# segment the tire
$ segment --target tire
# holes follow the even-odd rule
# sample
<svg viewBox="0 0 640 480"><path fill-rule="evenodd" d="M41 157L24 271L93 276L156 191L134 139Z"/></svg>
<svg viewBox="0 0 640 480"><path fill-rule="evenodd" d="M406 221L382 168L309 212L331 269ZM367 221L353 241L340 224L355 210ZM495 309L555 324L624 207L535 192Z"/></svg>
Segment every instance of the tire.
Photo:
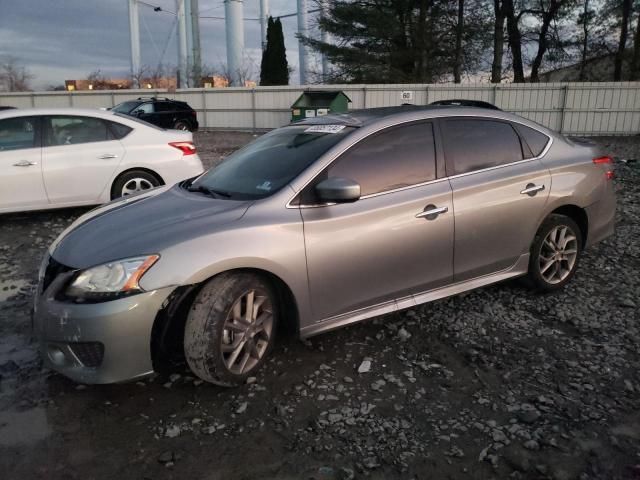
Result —
<svg viewBox="0 0 640 480"><path fill-rule="evenodd" d="M115 180L111 190L111 200L144 191L161 185L161 182L158 177L149 172L142 170L132 170L124 173Z"/></svg>
<svg viewBox="0 0 640 480"><path fill-rule="evenodd" d="M172 129L186 131L191 131L191 128L188 122L180 120L176 121Z"/></svg>
<svg viewBox="0 0 640 480"><path fill-rule="evenodd" d="M552 292L563 288L571 279L577 270L582 248L582 233L575 221L565 215L552 214L543 222L535 236L531 249L528 274L526 278L529 285L540 292ZM558 245L561 240L564 246Z"/></svg>
<svg viewBox="0 0 640 480"><path fill-rule="evenodd" d="M279 313L276 294L271 286L261 276L251 273L233 273L229 272L218 275L209 281L197 295L191 308L185 325L184 344L185 357L192 372L204 381L224 386L235 386L245 383L246 379L257 371L264 362L273 347ZM253 314L250 321L246 320L246 308L253 291Z"/></svg>

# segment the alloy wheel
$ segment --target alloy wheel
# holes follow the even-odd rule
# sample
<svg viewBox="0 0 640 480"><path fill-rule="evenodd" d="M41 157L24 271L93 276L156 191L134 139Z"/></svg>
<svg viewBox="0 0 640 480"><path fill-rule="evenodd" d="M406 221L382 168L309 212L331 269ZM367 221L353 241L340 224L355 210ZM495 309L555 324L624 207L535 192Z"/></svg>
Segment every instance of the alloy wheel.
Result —
<svg viewBox="0 0 640 480"><path fill-rule="evenodd" d="M142 178L132 178L125 183L122 188L121 196L126 196L146 190L147 190L155 187L149 180Z"/></svg>
<svg viewBox="0 0 640 480"><path fill-rule="evenodd" d="M274 322L271 302L266 292L258 289L247 292L238 298L234 303L227 316L223 329L221 350L224 363L229 371L240 376L254 368L267 351L271 339Z"/></svg>
<svg viewBox="0 0 640 480"><path fill-rule="evenodd" d="M544 280L550 284L558 284L567 278L571 273L575 265L578 254L578 244L577 237L570 227L564 225L558 225L549 232L542 243L539 255L539 265L540 273Z"/></svg>

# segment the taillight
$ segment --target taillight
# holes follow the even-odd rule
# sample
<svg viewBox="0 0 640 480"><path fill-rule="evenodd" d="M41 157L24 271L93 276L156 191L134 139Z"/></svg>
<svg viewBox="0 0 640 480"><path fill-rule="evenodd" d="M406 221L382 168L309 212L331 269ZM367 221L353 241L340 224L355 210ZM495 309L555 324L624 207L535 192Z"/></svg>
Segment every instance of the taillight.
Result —
<svg viewBox="0 0 640 480"><path fill-rule="evenodd" d="M608 156L598 157L593 159L593 163L597 165L603 165L605 168L605 174L606 178L610 180L614 178L615 174L613 168L613 159Z"/></svg>
<svg viewBox="0 0 640 480"><path fill-rule="evenodd" d="M195 145L191 142L170 142L169 145L182 151L184 155L192 155L196 153L196 149Z"/></svg>

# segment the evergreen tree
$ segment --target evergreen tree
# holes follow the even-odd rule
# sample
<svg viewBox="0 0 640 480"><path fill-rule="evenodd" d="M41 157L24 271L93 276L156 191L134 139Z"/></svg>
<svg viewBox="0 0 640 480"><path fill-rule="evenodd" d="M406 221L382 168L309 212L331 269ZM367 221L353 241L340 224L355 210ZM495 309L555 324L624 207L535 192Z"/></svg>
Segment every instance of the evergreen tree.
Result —
<svg viewBox="0 0 640 480"><path fill-rule="evenodd" d="M269 16L267 30L267 44L262 56L260 79L260 85L265 86L284 85L288 85L289 81L289 73L283 34L282 25L279 18L275 19Z"/></svg>

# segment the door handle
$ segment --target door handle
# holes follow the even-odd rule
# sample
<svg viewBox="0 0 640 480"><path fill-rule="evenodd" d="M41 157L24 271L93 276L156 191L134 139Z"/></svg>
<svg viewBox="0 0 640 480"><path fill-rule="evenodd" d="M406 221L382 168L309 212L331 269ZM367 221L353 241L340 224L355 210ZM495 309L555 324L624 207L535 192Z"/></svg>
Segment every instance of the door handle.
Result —
<svg viewBox="0 0 640 480"><path fill-rule="evenodd" d="M112 159L117 158L117 155L113 154L104 154L97 157L100 159Z"/></svg>
<svg viewBox="0 0 640 480"><path fill-rule="evenodd" d="M532 196L536 195L537 192L545 189L545 185L536 185L532 183L526 184L526 188L521 191L520 190L520 194Z"/></svg>
<svg viewBox="0 0 640 480"><path fill-rule="evenodd" d="M448 207L444 206L445 207L437 207L434 205L426 205L425 210L415 215L416 218L425 218L429 220L433 220L439 215L448 212Z"/></svg>
<svg viewBox="0 0 640 480"><path fill-rule="evenodd" d="M13 166L25 167L37 165L37 162L35 162L24 160L22 160L18 162L13 164Z"/></svg>

